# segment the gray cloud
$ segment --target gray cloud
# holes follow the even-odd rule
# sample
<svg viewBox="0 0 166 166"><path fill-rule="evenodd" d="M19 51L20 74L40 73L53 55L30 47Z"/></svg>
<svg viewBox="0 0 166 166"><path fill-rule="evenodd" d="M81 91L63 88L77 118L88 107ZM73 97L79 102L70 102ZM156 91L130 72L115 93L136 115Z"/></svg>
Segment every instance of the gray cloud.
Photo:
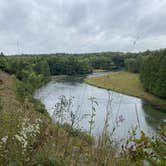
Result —
<svg viewBox="0 0 166 166"><path fill-rule="evenodd" d="M0 0L0 50L7 54L22 53L39 53L62 52L85 52L108 51L140 51L148 49L157 49L162 47L166 47L166 0L153 0L149 1L145 0L128 0L124 1L120 0L58 0L13 0ZM132 45L135 40L137 40L136 45Z"/></svg>

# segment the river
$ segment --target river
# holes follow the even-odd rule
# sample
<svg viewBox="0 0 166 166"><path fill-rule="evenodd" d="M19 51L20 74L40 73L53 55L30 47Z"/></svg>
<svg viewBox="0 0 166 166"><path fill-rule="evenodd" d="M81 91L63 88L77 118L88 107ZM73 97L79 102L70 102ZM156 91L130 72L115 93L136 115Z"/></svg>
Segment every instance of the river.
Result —
<svg viewBox="0 0 166 166"><path fill-rule="evenodd" d="M115 128L116 128L113 136L116 140L120 140L128 136L128 132L137 126L137 135L142 131L149 135L155 134L157 129L159 129L166 124L166 113L156 109L148 103L138 98L110 91L92 86L87 84L83 82L83 77L75 76L67 76L65 77L55 78L44 86L36 91L34 97L42 102L45 106L51 117L55 109L55 105L59 102L59 97L63 95L68 99L72 97L72 105L71 109L76 112L79 117L83 117L85 114L89 114L91 111L91 101L88 99L93 96L99 105L95 105L96 114L94 120L94 127L92 131L94 135L100 135L102 132L107 113L109 112L109 127L110 133ZM89 117L79 120L79 128L82 128L82 130L89 131ZM87 76L87 77L91 77L105 74L107 73L95 73Z"/></svg>

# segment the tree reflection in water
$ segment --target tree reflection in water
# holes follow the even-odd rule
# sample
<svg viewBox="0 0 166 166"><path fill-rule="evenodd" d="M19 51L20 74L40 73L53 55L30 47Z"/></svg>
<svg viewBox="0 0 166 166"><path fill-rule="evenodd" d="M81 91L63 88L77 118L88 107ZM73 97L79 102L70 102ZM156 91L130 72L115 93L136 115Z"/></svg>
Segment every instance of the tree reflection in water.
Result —
<svg viewBox="0 0 166 166"><path fill-rule="evenodd" d="M166 112L160 110L155 108L151 104L144 102L143 101L142 105L145 115L145 119L146 121L149 125L150 126L155 130L161 129L164 126L166 126Z"/></svg>

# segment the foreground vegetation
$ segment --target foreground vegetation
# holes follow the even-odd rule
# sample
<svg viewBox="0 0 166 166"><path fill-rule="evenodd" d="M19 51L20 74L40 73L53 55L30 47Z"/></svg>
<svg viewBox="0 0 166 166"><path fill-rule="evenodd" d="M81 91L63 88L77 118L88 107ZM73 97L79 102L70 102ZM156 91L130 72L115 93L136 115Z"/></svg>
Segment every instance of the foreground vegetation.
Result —
<svg viewBox="0 0 166 166"><path fill-rule="evenodd" d="M107 89L115 91L126 94L132 96L138 97L144 99L148 101L152 104L162 109L166 110L166 101L165 99L161 99L147 92L146 92L141 83L139 76L139 74L130 73L126 72L115 72L117 73L112 73L108 75L95 77L91 78L86 78L85 81L87 83L98 87Z"/></svg>

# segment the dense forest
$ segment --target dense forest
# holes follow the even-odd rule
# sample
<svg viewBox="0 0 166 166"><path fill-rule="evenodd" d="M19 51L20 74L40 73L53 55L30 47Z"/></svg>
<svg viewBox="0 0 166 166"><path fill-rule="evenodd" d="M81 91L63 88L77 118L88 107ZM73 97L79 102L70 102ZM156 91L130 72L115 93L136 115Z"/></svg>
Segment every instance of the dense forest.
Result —
<svg viewBox="0 0 166 166"><path fill-rule="evenodd" d="M22 71L19 69L33 71L36 73L45 75L54 75L65 74L69 75L80 74L86 74L91 73L93 69L103 69L105 70L120 69L124 67L124 60L126 56L117 54L116 56L111 53L109 54L102 54L76 55L63 55L59 54L53 55L36 55L32 56L28 55L16 56L5 56L1 55L1 64L0 68L11 74L14 73L20 79L22 79Z"/></svg>

